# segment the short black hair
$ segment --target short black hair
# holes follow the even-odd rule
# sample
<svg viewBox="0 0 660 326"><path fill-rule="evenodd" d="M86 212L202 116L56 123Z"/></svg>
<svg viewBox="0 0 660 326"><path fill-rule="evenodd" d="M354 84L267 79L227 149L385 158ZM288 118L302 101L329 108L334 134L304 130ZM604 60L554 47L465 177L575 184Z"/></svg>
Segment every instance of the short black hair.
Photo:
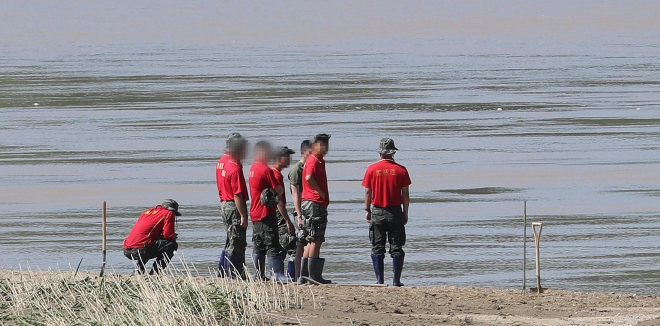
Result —
<svg viewBox="0 0 660 326"><path fill-rule="evenodd" d="M271 147L271 144L267 141L260 141L255 144L255 149L261 149L265 150L270 151Z"/></svg>
<svg viewBox="0 0 660 326"><path fill-rule="evenodd" d="M312 144L310 140L304 140L301 144L300 148L301 152L303 152L311 148L312 146Z"/></svg>

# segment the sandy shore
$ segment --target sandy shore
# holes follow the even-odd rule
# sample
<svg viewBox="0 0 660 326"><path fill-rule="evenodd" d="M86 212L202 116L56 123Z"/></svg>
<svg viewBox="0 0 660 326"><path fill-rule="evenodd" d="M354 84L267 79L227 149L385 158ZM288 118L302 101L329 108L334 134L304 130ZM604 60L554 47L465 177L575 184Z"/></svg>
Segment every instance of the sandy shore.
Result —
<svg viewBox="0 0 660 326"><path fill-rule="evenodd" d="M625 325L660 326L660 297L629 294L597 293L587 293L549 290L542 294L510 290L443 286L421 287L382 287L339 285L314 286L289 284L284 286L259 282L242 282L243 288L249 287L270 289L270 295L293 298L302 305L290 305L288 309L276 308L267 308L264 323L270 325L358 325L362 326L387 325L540 325L548 326L607 325ZM40 284L65 279L69 281L89 279L97 283L101 280L97 274L82 274L75 278L72 273L24 272L0 271L0 281L18 284L29 282ZM199 277L193 277L194 283L207 284L225 284L227 289L236 288L231 284L240 284L233 280ZM0 302L0 317L8 311L8 301ZM16 322L0 319L0 325L19 325ZM118 275L113 278L120 281L132 278L128 275ZM7 286L0 286L0 293L8 290ZM1 297L9 298L9 293L1 293ZM257 301L248 301L250 305L255 305Z"/></svg>
<svg viewBox="0 0 660 326"><path fill-rule="evenodd" d="M549 291L541 295L517 291L468 287L464 288L442 286L434 287L416 287L388 288L333 286L309 287L310 295L314 295L316 306L308 305L301 310L291 310L284 313L291 318L291 322L312 325L548 325L660 325L660 298L647 296L599 293L583 293L564 291Z"/></svg>

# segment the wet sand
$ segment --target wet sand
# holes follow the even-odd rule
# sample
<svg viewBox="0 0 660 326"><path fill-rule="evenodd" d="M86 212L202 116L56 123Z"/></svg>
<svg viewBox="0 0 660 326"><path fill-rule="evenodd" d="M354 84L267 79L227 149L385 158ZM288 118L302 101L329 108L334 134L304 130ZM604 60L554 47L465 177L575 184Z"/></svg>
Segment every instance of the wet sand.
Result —
<svg viewBox="0 0 660 326"><path fill-rule="evenodd" d="M653 296L645 296L630 294L589 293L550 290L543 294L525 293L521 291L470 287L451 287L447 286L387 288L334 286L316 286L309 289L315 298L316 306L308 304L301 310L291 310L284 313L288 317L301 320L301 324L312 325L490 325L542 325L546 326L561 325L660 325L660 298Z"/></svg>

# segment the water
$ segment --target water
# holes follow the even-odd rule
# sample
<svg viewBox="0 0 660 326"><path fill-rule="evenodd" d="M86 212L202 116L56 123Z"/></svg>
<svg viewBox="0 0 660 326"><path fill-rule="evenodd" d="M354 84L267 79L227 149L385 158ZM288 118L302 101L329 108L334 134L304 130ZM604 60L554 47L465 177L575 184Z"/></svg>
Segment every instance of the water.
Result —
<svg viewBox="0 0 660 326"><path fill-rule="evenodd" d="M425 3L403 8L392 2L373 8L368 4L347 8L348 4L319 8L295 2L248 11L250 5L203 3L193 8L176 2L159 8L118 3L98 5L61 2L45 6L27 1L17 5L0 4L0 196L0 266L7 268L75 268L82 257L82 270L100 270L100 208L103 200L109 203L109 264L115 272L128 273L131 266L121 253L121 243L140 211L170 196L181 203L184 216L179 219L180 254L204 273L215 266L224 237L214 179L214 167L228 133L239 130L253 142L263 138L292 148L319 131L333 134L328 162L331 198L328 238L323 251L327 261L326 276L339 282L372 282L367 225L364 219L360 181L366 166L378 158L374 150L383 136L393 137L401 150L396 159L408 167L412 177L412 201L404 279L410 285L452 284L512 288L522 287L523 201L528 200L528 220L544 222L541 246L544 287L578 290L658 294L658 228L660 224L660 108L657 18L657 3L636 0L624 6L611 1L556 5L508 1L505 9L493 3ZM528 285L533 279L533 240L528 229ZM597 6L600 19L588 14Z"/></svg>

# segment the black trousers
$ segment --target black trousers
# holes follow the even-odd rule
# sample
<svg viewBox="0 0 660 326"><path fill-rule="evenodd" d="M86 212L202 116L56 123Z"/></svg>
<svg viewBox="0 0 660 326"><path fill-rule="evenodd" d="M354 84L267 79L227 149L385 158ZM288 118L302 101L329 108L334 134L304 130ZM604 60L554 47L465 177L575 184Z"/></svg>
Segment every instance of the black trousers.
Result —
<svg viewBox="0 0 660 326"><path fill-rule="evenodd" d="M285 251L282 247L279 240L278 221L276 216L269 216L262 219L261 221L253 222L253 252L256 254L266 255L272 257L286 255Z"/></svg>
<svg viewBox="0 0 660 326"><path fill-rule="evenodd" d="M174 240L159 239L154 241L148 246L143 248L127 249L124 250L124 254L127 258L136 262L137 272L141 274L145 272L144 265L151 259L156 259L153 265L152 270L153 273L158 273L165 268L174 255L174 251L178 250L178 243Z"/></svg>
<svg viewBox="0 0 660 326"><path fill-rule="evenodd" d="M372 216L370 225L369 234L372 246L372 255L384 255L386 251L386 244L388 241L390 246L389 251L390 256L404 256L403 247L406 241L406 235L403 212L401 206L393 206L384 208L372 207Z"/></svg>

